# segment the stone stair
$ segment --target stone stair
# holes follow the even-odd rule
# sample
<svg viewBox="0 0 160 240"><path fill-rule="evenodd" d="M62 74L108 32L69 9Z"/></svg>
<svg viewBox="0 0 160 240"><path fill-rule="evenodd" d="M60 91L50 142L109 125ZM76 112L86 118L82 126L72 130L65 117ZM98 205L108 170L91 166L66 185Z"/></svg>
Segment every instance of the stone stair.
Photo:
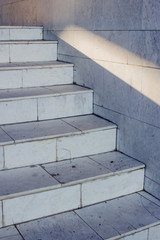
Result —
<svg viewBox="0 0 160 240"><path fill-rule="evenodd" d="M43 41L43 27L0 27L0 163L0 239L26 239L48 239L62 240L67 239L123 239L156 240L155 236L159 230L160 208L160 202L143 191L144 177L144 171L145 165L117 151L117 127L118 126L93 114L93 90L73 84L73 64L66 63L57 61L57 41Z"/></svg>

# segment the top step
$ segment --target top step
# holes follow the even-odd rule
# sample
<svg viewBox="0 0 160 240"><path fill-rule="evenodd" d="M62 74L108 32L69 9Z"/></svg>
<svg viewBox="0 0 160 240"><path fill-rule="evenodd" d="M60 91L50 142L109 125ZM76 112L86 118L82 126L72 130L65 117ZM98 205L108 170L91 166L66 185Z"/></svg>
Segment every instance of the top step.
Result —
<svg viewBox="0 0 160 240"><path fill-rule="evenodd" d="M43 27L38 27L20 26L0 26L0 41L24 40L42 40L43 38Z"/></svg>

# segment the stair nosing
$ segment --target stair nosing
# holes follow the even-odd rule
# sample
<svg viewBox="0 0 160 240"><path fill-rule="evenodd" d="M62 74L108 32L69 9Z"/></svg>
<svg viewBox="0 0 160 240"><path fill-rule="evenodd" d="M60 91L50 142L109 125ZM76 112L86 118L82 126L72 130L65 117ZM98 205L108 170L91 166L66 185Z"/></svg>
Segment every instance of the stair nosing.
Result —
<svg viewBox="0 0 160 240"><path fill-rule="evenodd" d="M86 184L84 183L92 182L98 180L105 180L110 177L113 177L117 175L121 175L127 173L137 171L145 168L145 166L143 163L142 165L135 167L130 167L126 169L113 172L105 173L107 174L97 175L92 177L84 178L79 180L71 181L67 183L64 184L57 181L58 182L57 185L54 185L46 187L38 188L22 192L16 193L15 193L8 195L0 196L0 201L12 199L21 197L39 193L51 191L53 190L66 188L71 187L77 185ZM51 176L48 172L47 173ZM55 179L54 176L53 179ZM24 166L23 168L25 168ZM7 171L6 169L5 171ZM107 171L107 168L106 169Z"/></svg>
<svg viewBox="0 0 160 240"><path fill-rule="evenodd" d="M119 175L126 173L131 172L142 169L146 168L145 167L145 165L143 164L140 166L127 168L127 169L117 171L113 172L110 172L105 174L99 175L92 177L90 177L83 179L72 181L61 185L63 186L61 187L65 186L63 187L73 186L71 185L76 185L89 182L93 182L100 179L103 180L104 180L112 176Z"/></svg>
<svg viewBox="0 0 160 240"><path fill-rule="evenodd" d="M144 226L134 230L126 232L126 233L121 234L114 237L108 238L103 240L121 240L121 239L123 240L124 237L128 237L129 236L143 231L149 229L147 228L151 228L159 225L160 224L160 220L157 219L157 222L150 224Z"/></svg>
<svg viewBox="0 0 160 240"><path fill-rule="evenodd" d="M47 136L43 136L39 137L29 138L17 140L13 140L6 142L0 142L0 146L4 146L17 144L33 142L39 141L43 141L58 138L66 137L70 137L78 135L82 135L93 132L100 132L106 130L118 129L116 125L110 125L112 126L101 127L88 130L80 130L80 129L75 132L65 133L58 134ZM3 127L3 126L7 126L5 125L0 125L0 127L4 132ZM12 139L10 135L8 135L11 139ZM17 124L13 124L11 125L15 125Z"/></svg>
<svg viewBox="0 0 160 240"><path fill-rule="evenodd" d="M74 90L72 91L59 93L49 92L45 94L34 95L26 96L15 97L7 98L3 98L1 99L0 97L0 103L3 102L9 102L25 100L30 99L34 99L49 98L62 96L78 94L82 94L93 93L93 90L92 89L84 88L84 90ZM37 87L38 88L40 88L50 90L49 88L52 86L45 86L43 87ZM28 89L29 91L29 88L19 88L22 89ZM8 90L11 91L12 91L12 89ZM5 91L7 90L3 90L1 91ZM63 86L62 84L61 86ZM36 86L35 88L36 89Z"/></svg>
<svg viewBox="0 0 160 240"><path fill-rule="evenodd" d="M56 44L59 42L56 40L49 40L51 41L45 40L17 40L19 41L15 40L7 40L5 41L0 41L0 45L4 45L19 44L28 44L26 45L33 44Z"/></svg>
<svg viewBox="0 0 160 240"><path fill-rule="evenodd" d="M42 29L45 27L41 26L0 26L0 29Z"/></svg>
<svg viewBox="0 0 160 240"><path fill-rule="evenodd" d="M9 66L9 63L8 66L2 66L0 63L0 71L18 70L33 69L45 69L43 68L47 69L52 68L69 67L73 67L75 65L71 63L67 63L59 61L51 61L49 65L49 62L45 61L44 60L43 65L41 64L37 64L39 63L43 63L41 62L31 62L30 65L23 65L23 63L14 63L18 65L16 66L17 65L13 66Z"/></svg>
<svg viewBox="0 0 160 240"><path fill-rule="evenodd" d="M54 216L62 216L69 213L75 214L87 224L90 229L91 227L93 231L96 235L97 236L98 235L100 239L109 240L119 240L125 238L127 238L131 236L137 233L140 233L144 231L149 230L155 227L160 227L160 221L158 218L156 222L156 220L152 223L145 223L144 226L132 227L132 230L127 229L127 228L121 233L115 228L111 225L112 228L116 230L117 233L112 237L102 236L98 232L94 226L93 228L91 223L90 225L90 221L89 221L79 214L80 209L76 208L77 209L73 208L75 209L67 210L66 211L56 214L52 213L51 215L46 216L33 219L25 222L27 223L28 222L29 224L27 228L27 231L31 229L30 228L34 223L37 224L33 226L37 226L40 219L40 223L42 219L42 226L45 226L46 225L46 221L45 220L47 220L53 217L53 219L55 219ZM92 204L86 208L94 207L93 206L93 205L97 206L103 204L107 201L102 201L101 203ZM23 223L21 222L16 223L16 224L18 227L22 225L23 227ZM131 195L139 194L139 190L138 192L129 194L127 194L133 196ZM117 199L125 198L125 196L119 196L121 197L117 197ZM108 203L109 202L114 201L114 199L109 199L111 200L107 200ZM7 227L5 225L5 228L3 227L0 228L1 229L5 229ZM40 230L40 236L42 236L42 232ZM93 213L93 217L94 216L94 212L93 211L89 214ZM9 226L11 227L15 226L13 224ZM24 231L20 231L23 235ZM80 207L82 209L86 207ZM109 226L109 223L107 223L107 226ZM65 226L60 224L59 224L61 226ZM127 224L130 224L128 221ZM28 233L30 234L30 230ZM19 228L18 228L19 230L21 229ZM148 209L147 207L146 210Z"/></svg>

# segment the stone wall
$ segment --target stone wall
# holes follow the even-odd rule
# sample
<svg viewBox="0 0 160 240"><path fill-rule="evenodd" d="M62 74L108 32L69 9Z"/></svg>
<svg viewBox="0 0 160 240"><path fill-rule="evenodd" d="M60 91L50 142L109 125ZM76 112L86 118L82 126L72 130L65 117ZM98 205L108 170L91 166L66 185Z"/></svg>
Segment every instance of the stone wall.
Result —
<svg viewBox="0 0 160 240"><path fill-rule="evenodd" d="M95 92L94 97L94 107L95 113L118 124L119 128L118 135L118 149L123 152L137 159L146 164L145 183L145 189L158 198L160 198L160 13L160 0L51 0L0 0L0 17L1 25L43 25L45 28L45 39L59 39L59 44L58 55L60 60L71 62L75 64L74 73L74 81L78 84L93 88Z"/></svg>

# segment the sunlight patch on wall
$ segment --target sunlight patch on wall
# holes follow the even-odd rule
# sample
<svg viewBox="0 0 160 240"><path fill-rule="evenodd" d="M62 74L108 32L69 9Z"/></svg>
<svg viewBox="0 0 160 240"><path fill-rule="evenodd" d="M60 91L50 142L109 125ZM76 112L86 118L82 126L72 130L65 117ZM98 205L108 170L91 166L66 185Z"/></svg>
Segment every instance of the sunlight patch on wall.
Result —
<svg viewBox="0 0 160 240"><path fill-rule="evenodd" d="M64 30L57 33L58 37L71 46L75 49L82 53L89 58L105 69L110 72L129 85L135 89L140 92L155 103L160 105L160 69L157 68L157 66L147 60L140 57L131 52L115 43L112 42L94 33L77 26L69 26ZM152 67L146 67L147 65Z"/></svg>

